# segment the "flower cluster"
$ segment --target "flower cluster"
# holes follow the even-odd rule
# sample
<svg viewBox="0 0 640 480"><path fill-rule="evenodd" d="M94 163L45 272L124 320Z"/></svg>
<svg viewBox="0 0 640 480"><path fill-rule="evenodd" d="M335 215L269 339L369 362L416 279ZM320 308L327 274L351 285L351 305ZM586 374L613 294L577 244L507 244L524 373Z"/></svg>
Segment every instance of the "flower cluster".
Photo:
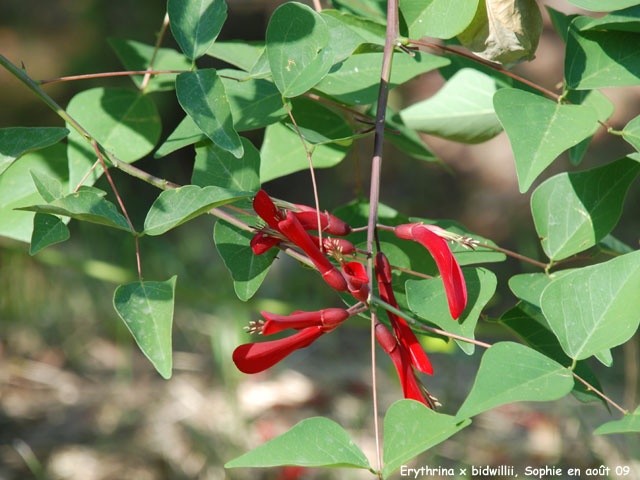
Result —
<svg viewBox="0 0 640 480"><path fill-rule="evenodd" d="M317 269L326 283L337 291L350 293L358 302L349 309L329 308L311 312L297 311L285 317L262 311L263 320L252 322L247 329L251 333L269 335L288 329L298 330L294 335L277 340L240 345L233 353L233 361L243 373L257 373L269 368L296 350L307 347L321 336L335 329L351 316L369 308L369 279L364 264L358 261L345 261L344 257L357 251L352 243L341 237L351 233L351 226L328 212L321 213L311 207L295 204L287 208L278 207L262 189L254 198L253 209L266 225L255 234L250 245L257 256L285 241L300 249ZM411 328L403 318L387 310L392 331L379 321L375 326L376 340L391 358L398 372L405 397L420 401L434 409L434 400L416 378L414 368L424 374L433 374L432 365ZM466 306L467 294L462 272L445 239L451 239L449 232L434 226L415 223L396 226L393 230L398 238L420 242L433 255L443 280L452 318L458 318ZM377 252L375 259L375 274L380 297L388 305L398 308L392 285L391 265L383 252ZM308 231L317 231L319 226L322 233L322 242ZM338 266L334 264L331 259L337 260Z"/></svg>

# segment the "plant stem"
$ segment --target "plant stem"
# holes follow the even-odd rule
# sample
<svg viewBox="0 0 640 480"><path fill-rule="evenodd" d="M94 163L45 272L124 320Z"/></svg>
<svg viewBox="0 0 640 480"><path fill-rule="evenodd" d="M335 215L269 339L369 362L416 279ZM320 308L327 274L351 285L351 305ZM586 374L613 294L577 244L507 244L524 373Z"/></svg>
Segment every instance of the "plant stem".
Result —
<svg viewBox="0 0 640 480"><path fill-rule="evenodd" d="M151 70L135 70L133 71L127 71L105 72L89 74L85 74L47 79L33 82L39 85L43 85L52 83L99 78L102 78L118 76L145 75L168 74L177 74L186 72L186 70L161 70L157 71Z"/></svg>
<svg viewBox="0 0 640 480"><path fill-rule="evenodd" d="M486 248L503 253L507 255L520 260L531 264L539 267L546 270L549 265L531 258L501 247L488 244L484 243L476 243L476 246Z"/></svg>
<svg viewBox="0 0 640 480"><path fill-rule="evenodd" d="M148 84L151 77L151 73L158 52L169 24L169 16L167 11L164 18L162 26L157 38L151 58L149 62L148 70L144 77L140 87L141 92L144 92Z"/></svg>
<svg viewBox="0 0 640 480"><path fill-rule="evenodd" d="M591 390L602 398L612 406L619 411L624 415L628 415L628 411L626 410L616 403L602 392L597 389L579 376L574 372L572 372L573 376L579 381L585 385L589 390Z"/></svg>

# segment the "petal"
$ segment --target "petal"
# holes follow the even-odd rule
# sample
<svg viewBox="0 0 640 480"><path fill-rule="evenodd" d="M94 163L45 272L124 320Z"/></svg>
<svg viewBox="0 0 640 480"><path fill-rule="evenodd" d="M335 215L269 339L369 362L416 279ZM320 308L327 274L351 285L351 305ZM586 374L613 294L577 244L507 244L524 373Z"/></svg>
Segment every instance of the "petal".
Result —
<svg viewBox="0 0 640 480"><path fill-rule="evenodd" d="M260 255L264 253L282 241L281 239L271 236L267 235L263 232L258 232L252 239L250 242L250 246L252 250L255 255Z"/></svg>
<svg viewBox="0 0 640 480"><path fill-rule="evenodd" d="M263 326L261 331L263 335L268 335L282 331L286 329L291 328L299 330L313 326L322 326L325 333L335 328L350 316L349 312L343 309L333 308L318 311L306 312L301 311L295 312L287 316L282 316L263 311L261 313L266 321Z"/></svg>
<svg viewBox="0 0 640 480"><path fill-rule="evenodd" d="M268 195L264 190L260 190L254 198L253 205L253 209L260 217L264 221L273 229L278 230L278 223L282 218L281 213Z"/></svg>
<svg viewBox="0 0 640 480"><path fill-rule="evenodd" d="M314 326L305 329L289 337L283 338L278 340L256 343L243 344L236 348L232 357L237 368L241 371L248 374L261 372L269 368L274 365L294 351L306 347L312 343L318 338L324 334L323 330L319 327Z"/></svg>
<svg viewBox="0 0 640 480"><path fill-rule="evenodd" d="M351 261L353 262L348 262L342 265L342 272L346 275L349 282L353 287L358 288L364 284L368 284L369 280L366 269L365 265L361 263L356 261Z"/></svg>
<svg viewBox="0 0 640 480"><path fill-rule="evenodd" d="M342 236L348 235L351 231L350 225L333 215L327 212L320 213L320 222L322 231L331 234L331 235ZM304 205L300 205L296 204L295 206L303 212L296 212L295 214L303 225L306 230L317 230L318 226L317 213L317 209Z"/></svg>

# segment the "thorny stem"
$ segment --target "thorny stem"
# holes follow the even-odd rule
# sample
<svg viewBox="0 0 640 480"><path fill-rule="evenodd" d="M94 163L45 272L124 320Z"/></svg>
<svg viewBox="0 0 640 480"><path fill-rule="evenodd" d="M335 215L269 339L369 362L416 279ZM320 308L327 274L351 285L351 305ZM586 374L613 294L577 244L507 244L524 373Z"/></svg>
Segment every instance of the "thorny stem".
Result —
<svg viewBox="0 0 640 480"><path fill-rule="evenodd" d="M322 252L322 232L319 201L318 192L314 169L312 161L312 156L310 151L293 115L285 100L283 103L302 143L306 153L309 165L315 204L318 230L319 248Z"/></svg>
<svg viewBox="0 0 640 480"><path fill-rule="evenodd" d="M71 81L120 76L143 75L170 74L178 74L186 72L186 70L163 70L159 71L149 70L136 70L134 71L127 71L105 72L61 77L36 81L33 82L38 85L43 85L53 83Z"/></svg>
<svg viewBox="0 0 640 480"><path fill-rule="evenodd" d="M397 42L399 28L398 11L398 0L387 0L387 21L386 34L381 73L376 118L373 156L371 170L369 209L366 251L373 252L374 235L377 221L380 183L380 178L383 150L384 130L393 53ZM376 369L375 360L375 329L376 315L375 308L371 308L371 345L374 416L374 423L376 446L378 473L381 479L382 459L380 441L380 434L378 421ZM367 261L367 271L369 278L369 291L373 293L373 258L369 257Z"/></svg>
<svg viewBox="0 0 640 480"><path fill-rule="evenodd" d="M164 18L162 26L157 38L151 58L149 62L148 71L145 75L142 81L140 89L143 93L148 84L151 77L151 73L158 52L169 24L169 16L167 11Z"/></svg>
<svg viewBox="0 0 640 480"><path fill-rule="evenodd" d="M105 163L101 152L95 139L91 141L91 143L98 157L98 159L109 182L113 192L128 223L135 241L136 259L139 279L142 283L142 276L140 254L138 236L122 200Z"/></svg>

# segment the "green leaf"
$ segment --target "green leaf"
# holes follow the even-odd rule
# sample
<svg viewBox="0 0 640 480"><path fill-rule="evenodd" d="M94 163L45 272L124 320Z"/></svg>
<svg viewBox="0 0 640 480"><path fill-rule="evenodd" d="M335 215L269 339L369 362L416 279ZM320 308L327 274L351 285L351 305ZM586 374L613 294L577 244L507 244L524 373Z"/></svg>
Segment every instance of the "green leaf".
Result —
<svg viewBox="0 0 640 480"><path fill-rule="evenodd" d="M70 238L70 233L68 228L59 217L52 215L37 213L34 217L34 221L33 230L29 252L30 255L34 255L39 251L48 246L65 241Z"/></svg>
<svg viewBox="0 0 640 480"><path fill-rule="evenodd" d="M631 414L627 414L620 420L608 422L598 427L593 433L596 435L620 433L636 433L640 432L640 406Z"/></svg>
<svg viewBox="0 0 640 480"><path fill-rule="evenodd" d="M564 69L567 86L573 89L592 89L605 87L630 86L640 84L640 50L636 47L640 42L640 33L624 32L611 32L591 30L585 31L580 31L581 27L592 20L588 17L577 17L570 25L567 43Z"/></svg>
<svg viewBox="0 0 640 480"><path fill-rule="evenodd" d="M329 29L322 16L309 7L297 2L290 2L282 5L274 12L269 22L266 33L266 52L271 72L275 83L284 97L293 97L302 94L318 83L327 73L333 64L334 56L333 52L327 48L329 41Z"/></svg>
<svg viewBox="0 0 640 480"><path fill-rule="evenodd" d="M227 6L224 0L168 0L167 11L170 21L170 26L172 33L181 49L190 59L194 60L205 54L217 37L227 17Z"/></svg>
<svg viewBox="0 0 640 480"><path fill-rule="evenodd" d="M605 122L610 118L614 111L614 104L603 94L597 90L571 90L567 93L566 98L570 103L590 106L596 109L598 116L598 120ZM596 123L593 128L591 135L586 138L576 145L569 149L569 154L570 160L573 165L577 165L581 162L594 134L597 132L601 125Z"/></svg>
<svg viewBox="0 0 640 480"><path fill-rule="evenodd" d="M544 289L541 299L542 310L552 329L558 338L564 351L572 358L580 360L626 342L636 331L640 322L640 316L636 315L640 308L640 250L599 264L581 268L553 281Z"/></svg>
<svg viewBox="0 0 640 480"><path fill-rule="evenodd" d="M414 130L407 127L402 120L399 114L393 112L391 108L387 107L387 114L385 119L386 127L394 131L393 133L385 130L384 134L386 139L390 141L399 149L413 158L425 161L438 163L444 165L439 158L434 155L420 137Z"/></svg>
<svg viewBox="0 0 640 480"><path fill-rule="evenodd" d="M336 98L348 104L361 105L371 104L377 100L378 94L383 54L382 52L372 52L353 55L340 64L334 66L329 74L319 83L314 87L319 91ZM394 55L390 82L390 89L420 74L448 65L450 62L447 58L426 53L416 52L415 57L407 55Z"/></svg>
<svg viewBox="0 0 640 480"><path fill-rule="evenodd" d="M549 401L559 399L571 391L573 387L573 378L571 372L566 368L542 354L523 345L510 342L500 342L495 344L484 353L473 387L457 414L458 419L467 418L503 404L521 401Z"/></svg>
<svg viewBox="0 0 640 480"><path fill-rule="evenodd" d="M613 359L611 351L608 349L606 349L602 351L595 354L594 354L597 359L604 365L610 368L613 364Z"/></svg>
<svg viewBox="0 0 640 480"><path fill-rule="evenodd" d="M536 307L540 308L540 298L544 289L548 285L555 279L564 276L573 270L561 270L549 274L541 273L532 273L513 275L508 282L509 287L515 296L523 300Z"/></svg>
<svg viewBox="0 0 640 480"><path fill-rule="evenodd" d="M350 15L357 17L364 17L364 19L371 19L384 22L386 19L386 4L385 0L360 0L356 1L352 0L330 0L334 7Z"/></svg>
<svg viewBox="0 0 640 480"><path fill-rule="evenodd" d="M220 220L215 223L214 234L214 242L223 260L233 279L234 289L239 299L243 301L249 300L258 290L267 274L279 250L274 248L260 255L255 255L250 246L250 242L254 234L241 229L226 222Z"/></svg>
<svg viewBox="0 0 640 480"><path fill-rule="evenodd" d="M65 145L60 143L25 155L19 161L12 164L0 178L0 236L4 236L29 243L32 235L34 213L15 209L21 207L28 206L43 200L38 192L32 178L34 172L39 175L47 174L61 181L65 190L68 188L68 171Z"/></svg>
<svg viewBox="0 0 640 480"><path fill-rule="evenodd" d="M114 306L116 311L133 336L140 349L153 365L163 378L168 379L172 376L172 343L171 334L173 318L176 275L164 282L146 281L139 281L125 285L118 286L114 293Z"/></svg>
<svg viewBox="0 0 640 480"><path fill-rule="evenodd" d="M208 49L207 54L215 58L220 59L245 71L249 71L256 62L264 50L264 43L258 42L234 41L228 41L226 42L216 42Z"/></svg>
<svg viewBox="0 0 640 480"><path fill-rule="evenodd" d="M160 235L216 207L249 197L252 193L232 190L215 186L210 186L202 188L196 185L188 185L179 188L163 191L153 203L147 214L144 225L144 233L153 236Z"/></svg>
<svg viewBox="0 0 640 480"><path fill-rule="evenodd" d="M100 194L92 190L85 189L70 194L46 204L32 205L18 208L22 210L65 216L79 220L106 226L130 232L131 230L127 221L123 215L119 213L115 205L106 199Z"/></svg>
<svg viewBox="0 0 640 480"><path fill-rule="evenodd" d="M614 31L621 31L640 32L640 6L637 5L623 10L616 11L599 18L591 18L589 22L585 22L580 26L582 31L592 29Z"/></svg>
<svg viewBox="0 0 640 480"><path fill-rule="evenodd" d="M514 156L521 194L526 192L540 173L564 151L590 135L597 120L597 113L594 108L580 105L562 105L534 94L514 89L505 88L497 91L493 97L495 111L510 141Z"/></svg>
<svg viewBox="0 0 640 480"><path fill-rule="evenodd" d="M122 161L130 163L147 155L155 146L160 137L161 123L159 115L153 102L149 97L130 90L95 88L80 92L72 98L67 108L67 113L80 124L107 150L113 153ZM68 152L70 179L72 190L76 187L96 162L96 153L84 137L69 127ZM85 181L84 185L92 185L102 174L102 168L97 166Z"/></svg>
<svg viewBox="0 0 640 480"><path fill-rule="evenodd" d="M540 310L524 302L519 302L516 306L504 313L498 320L500 324L504 325L511 330L530 347L563 365L569 367L573 361L564 353L557 339L551 330L548 323ZM585 361L578 361L574 370L578 375L601 392L602 388L599 381ZM597 400L602 401L601 397L588 388L581 382L575 382L572 393L578 400L586 402Z"/></svg>
<svg viewBox="0 0 640 480"><path fill-rule="evenodd" d="M176 80L176 93L180 104L187 114L193 119L195 123L211 140L222 148L231 152L238 158L242 157L243 153L241 141L233 126L233 120L224 85L214 69L205 69L203 70L181 73Z"/></svg>
<svg viewBox="0 0 640 480"><path fill-rule="evenodd" d="M108 42L125 68L132 71L146 70L149 66L155 51L155 57L153 61L153 70L159 71L174 70L190 70L192 61L176 50L168 48L161 48L157 49L153 46L131 40L116 38L109 38ZM167 91L175 89L175 79L178 74L158 74L151 77L144 91L148 93L156 91ZM139 90L144 80L144 75L133 75L129 77Z"/></svg>
<svg viewBox="0 0 640 480"><path fill-rule="evenodd" d="M451 316L445 291L441 278L436 278L425 280L407 280L406 285L407 301L410 309L418 316L440 327L445 331L473 339L476 325L481 312L484 307L493 296L497 285L497 279L491 271L483 268L464 268L463 272L468 294L467 306L461 316L455 321ZM465 342L456 340L457 345L467 354L471 355L475 350L475 345Z"/></svg>
<svg viewBox="0 0 640 480"><path fill-rule="evenodd" d="M633 6L640 4L639 0L607 0L604 2L601 0L567 0L572 4L590 11L599 12L617 10Z"/></svg>
<svg viewBox="0 0 640 480"><path fill-rule="evenodd" d="M636 149L636 151L640 152L640 116L637 116L628 123L627 124L622 131L622 135L624 139Z"/></svg>
<svg viewBox="0 0 640 480"><path fill-rule="evenodd" d="M322 417L311 417L300 422L283 434L278 436L249 452L225 464L225 468L250 467L266 467L290 465L297 465L307 467L344 467L370 469L369 463L366 457L341 426L329 419Z"/></svg>
<svg viewBox="0 0 640 480"><path fill-rule="evenodd" d="M478 143L486 141L492 138L502 131L502 127L495 113L493 103L493 96L498 87L493 78L476 70L465 68L460 70L434 95L427 99L409 106L400 112L403 121L410 128L451 140L464 143Z"/></svg>
<svg viewBox="0 0 640 480"><path fill-rule="evenodd" d="M309 165L304 147L298 135L282 123L277 123L266 127L264 139L260 152L261 157L260 176L262 183L298 171L308 169ZM342 161L350 147L336 144L327 144L313 147L312 160L315 168L326 168L334 166Z"/></svg>
<svg viewBox="0 0 640 480"><path fill-rule="evenodd" d="M384 423L383 467L382 474L385 479L412 458L442 442L470 424L471 420L466 419L461 421L457 420L452 416L435 412L419 402L405 399L394 403L388 410L385 416Z"/></svg>
<svg viewBox="0 0 640 480"><path fill-rule="evenodd" d="M610 234L602 239L598 244L598 247L603 251L610 254L623 254L630 253L634 250L631 247L617 238Z"/></svg>
<svg viewBox="0 0 640 480"><path fill-rule="evenodd" d="M0 128L0 175L5 172L14 161L26 153L36 150L44 148L57 143L68 135L70 131L65 128L53 127L10 127L10 128Z"/></svg>
<svg viewBox="0 0 640 480"><path fill-rule="evenodd" d="M531 209L536 229L540 238L543 249L548 257L553 260L560 260L590 248L612 231L620 218L625 197L629 187L640 171L640 162L629 158L624 158L597 168L580 172L559 174L545 181L533 193L531 199Z"/></svg>
<svg viewBox="0 0 640 480"><path fill-rule="evenodd" d="M198 142L207 138L203 131L197 126L191 117L187 115L183 119L165 141L157 150L154 154L154 158L161 158L175 151Z"/></svg>
<svg viewBox="0 0 640 480"><path fill-rule="evenodd" d="M260 156L259 152L248 139L241 137L244 149L244 156L239 159L209 141L203 143L196 146L196 154L191 183L201 187L215 186L238 191L257 192L260 188L259 170L260 166Z"/></svg>
<svg viewBox="0 0 640 480"><path fill-rule="evenodd" d="M64 196L62 183L56 178L44 172L30 171L31 176L38 192L46 202L51 202Z"/></svg>
<svg viewBox="0 0 640 480"><path fill-rule="evenodd" d="M424 36L446 39L451 38L460 33L470 24L477 10L478 0L467 0L456 2L448 0L400 0L399 4L400 14L406 25L409 38L418 39Z"/></svg>
<svg viewBox="0 0 640 480"><path fill-rule="evenodd" d="M323 10L320 14L325 21L329 30L329 42L327 48L333 52L334 56L334 63L338 63L350 57L356 48L362 44L367 43L367 38L358 32L343 21L341 16L333 16L339 12L328 10ZM384 33L383 31L382 43L384 43Z"/></svg>
<svg viewBox="0 0 640 480"><path fill-rule="evenodd" d="M363 43L368 43L380 45L385 45L386 27L385 28L386 17L386 6L384 12L381 18L382 21L366 18L364 16L347 12L341 12L336 10L326 9L321 12L321 14L325 20L329 17L339 22L354 32L363 39ZM334 32L331 28L331 22L327 21L330 29L330 36L329 45L333 48L335 40L340 40L339 36L334 37ZM340 55L343 47L336 51L336 61L341 61Z"/></svg>
<svg viewBox="0 0 640 480"><path fill-rule="evenodd" d="M276 122L287 114L281 95L273 82L262 79L243 79L240 71L224 69L217 72L222 76L234 78L222 78L234 122L234 126L237 131L243 131L261 128Z"/></svg>
<svg viewBox="0 0 640 480"><path fill-rule="evenodd" d="M314 145L333 143L337 143L345 146L350 146L355 135L351 127L343 117L337 114L332 110L311 99L305 97L292 100L292 114L296 121L297 126L288 118L282 122L297 134L297 129L307 142Z"/></svg>
<svg viewBox="0 0 640 480"><path fill-rule="evenodd" d="M574 14L568 15L562 12L556 10L546 5L545 7L553 25L556 30L561 36L564 42L566 43L568 38L568 29L570 24L572 20L579 15Z"/></svg>

